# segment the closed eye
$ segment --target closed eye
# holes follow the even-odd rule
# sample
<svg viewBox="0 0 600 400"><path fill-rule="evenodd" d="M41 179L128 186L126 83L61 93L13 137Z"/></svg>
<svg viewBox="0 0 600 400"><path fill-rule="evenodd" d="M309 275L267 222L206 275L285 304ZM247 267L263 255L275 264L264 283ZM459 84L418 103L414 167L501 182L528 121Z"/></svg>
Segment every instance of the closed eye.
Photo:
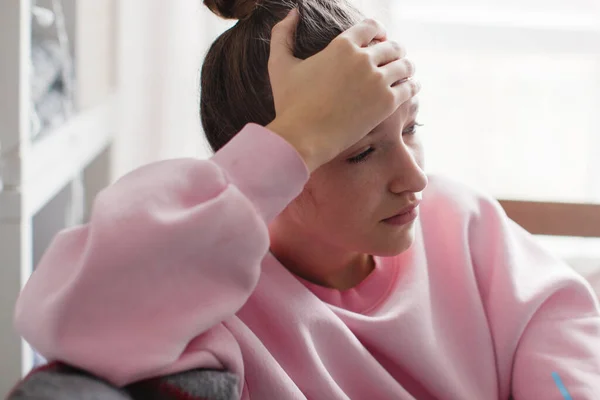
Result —
<svg viewBox="0 0 600 400"><path fill-rule="evenodd" d="M417 128L420 127L424 126L425 125L416 122L408 128L403 131L403 135L413 135L417 132Z"/></svg>
<svg viewBox="0 0 600 400"><path fill-rule="evenodd" d="M365 161L370 154L375 150L374 148L370 147L365 151L356 156L352 157L347 160L349 163L356 164Z"/></svg>
<svg viewBox="0 0 600 400"><path fill-rule="evenodd" d="M348 162L352 164L357 164L366 161L370 154L376 150L372 147L368 148L368 149L354 157L347 159L347 163ZM403 131L403 135L412 135L416 134L418 127L422 127L423 125L416 122L408 128Z"/></svg>

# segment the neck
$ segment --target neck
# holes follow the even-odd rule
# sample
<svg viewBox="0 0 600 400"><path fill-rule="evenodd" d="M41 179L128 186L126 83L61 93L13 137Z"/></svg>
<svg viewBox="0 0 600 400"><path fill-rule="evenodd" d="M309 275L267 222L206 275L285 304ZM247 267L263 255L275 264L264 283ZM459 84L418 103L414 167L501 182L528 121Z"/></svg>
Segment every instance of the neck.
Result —
<svg viewBox="0 0 600 400"><path fill-rule="evenodd" d="M374 269L374 264L372 256L362 253L351 252L341 248L300 230L295 229L291 233L288 225L275 222L270 226L271 251L276 258L291 272L306 280L321 286L342 290L346 290L354 287L361 283Z"/></svg>

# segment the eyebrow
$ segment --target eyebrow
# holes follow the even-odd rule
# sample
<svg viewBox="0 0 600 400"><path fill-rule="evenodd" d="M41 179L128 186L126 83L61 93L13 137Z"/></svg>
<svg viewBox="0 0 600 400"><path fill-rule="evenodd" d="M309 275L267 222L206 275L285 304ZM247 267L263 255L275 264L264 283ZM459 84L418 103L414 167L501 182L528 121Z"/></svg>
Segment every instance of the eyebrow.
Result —
<svg viewBox="0 0 600 400"><path fill-rule="evenodd" d="M420 106L420 102L416 102L414 103L413 103L410 110L409 111L411 115L414 114L418 113Z"/></svg>
<svg viewBox="0 0 600 400"><path fill-rule="evenodd" d="M418 113L420 107L420 103L418 102L416 102L412 104L410 109L409 111L409 115L414 115ZM370 136L374 134L378 131L378 128L383 124L378 124L374 129L369 132L366 136Z"/></svg>

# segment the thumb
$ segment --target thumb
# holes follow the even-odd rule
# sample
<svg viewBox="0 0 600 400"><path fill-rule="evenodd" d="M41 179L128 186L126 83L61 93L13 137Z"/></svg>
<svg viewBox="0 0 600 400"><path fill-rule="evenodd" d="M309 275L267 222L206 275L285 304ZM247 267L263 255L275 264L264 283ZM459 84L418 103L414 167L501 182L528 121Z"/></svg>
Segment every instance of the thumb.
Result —
<svg viewBox="0 0 600 400"><path fill-rule="evenodd" d="M295 39L296 28L299 20L299 11L295 8L289 12L287 16L273 27L271 35L269 63L272 75L276 70L287 69L299 61L293 55L293 50Z"/></svg>

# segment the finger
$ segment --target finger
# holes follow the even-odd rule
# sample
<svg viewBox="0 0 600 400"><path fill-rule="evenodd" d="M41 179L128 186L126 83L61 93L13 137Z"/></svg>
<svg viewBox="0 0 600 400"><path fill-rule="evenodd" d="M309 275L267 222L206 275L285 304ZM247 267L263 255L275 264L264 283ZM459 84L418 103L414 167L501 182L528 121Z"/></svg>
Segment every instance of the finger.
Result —
<svg viewBox="0 0 600 400"><path fill-rule="evenodd" d="M389 85L392 86L399 82L403 81L414 76L415 71L415 67L413 62L406 58L402 58L391 62L381 68L386 76L386 79Z"/></svg>
<svg viewBox="0 0 600 400"><path fill-rule="evenodd" d="M292 9L287 16L273 27L271 34L269 64L269 68L274 66L277 68L285 68L285 66L298 61L293 55L296 28L299 20L299 13L297 9Z"/></svg>
<svg viewBox="0 0 600 400"><path fill-rule="evenodd" d="M371 55L375 64L380 67L392 62L400 59L406 56L406 52L405 48L398 43L394 41L388 41L380 42L369 47L367 50Z"/></svg>
<svg viewBox="0 0 600 400"><path fill-rule="evenodd" d="M360 47L366 47L374 40L385 41L387 38L387 34L383 25L379 22L373 19L367 19L353 26L341 34L340 36L344 36Z"/></svg>
<svg viewBox="0 0 600 400"><path fill-rule="evenodd" d="M411 99L420 92L421 88L421 83L417 80L409 78L402 82L392 86L396 99L398 107L407 101Z"/></svg>

